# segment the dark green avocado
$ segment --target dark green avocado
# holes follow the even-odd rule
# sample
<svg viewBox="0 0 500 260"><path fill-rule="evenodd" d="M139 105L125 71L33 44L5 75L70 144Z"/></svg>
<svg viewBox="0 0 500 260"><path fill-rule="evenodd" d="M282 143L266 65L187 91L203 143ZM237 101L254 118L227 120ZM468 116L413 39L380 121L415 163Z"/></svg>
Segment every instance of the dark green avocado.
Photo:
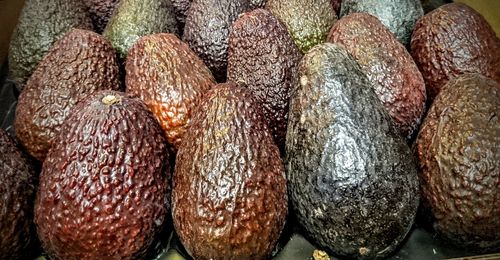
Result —
<svg viewBox="0 0 500 260"><path fill-rule="evenodd" d="M161 229L168 210L168 203L170 182L169 159L166 140L162 130L154 116L140 100L127 97L124 93L113 91L100 91L85 98L72 109L46 159L43 164L35 206L35 222L40 240L46 253L53 259L138 259L143 258Z"/></svg>
<svg viewBox="0 0 500 260"><path fill-rule="evenodd" d="M175 229L188 253L195 259L266 259L271 253L284 226L287 209L287 197L285 173L278 149L267 126L258 102L248 90L230 82L218 85L208 92L194 113L190 129L186 134L177 155L173 181L172 212Z"/></svg>
<svg viewBox="0 0 500 260"><path fill-rule="evenodd" d="M91 18L93 22L96 32L102 33L109 20L113 13L120 0L83 0L87 7Z"/></svg>
<svg viewBox="0 0 500 260"><path fill-rule="evenodd" d="M464 74L449 81L442 89L433 103L421 128L416 144L416 152L419 159L421 187L424 204L434 218L434 227L438 234L455 244L473 251L483 251L498 252L500 248L500 194L499 190L500 174L500 83L479 74Z"/></svg>
<svg viewBox="0 0 500 260"><path fill-rule="evenodd" d="M289 193L294 213L309 238L318 245L331 253L345 257L362 258L372 258L388 256L401 243L412 226L419 202L419 190L416 164L410 150L393 125L392 121L360 67L348 52L338 45L330 43L315 46L303 58L298 67L298 77L291 94L289 121L286 142L286 165Z"/></svg>
<svg viewBox="0 0 500 260"><path fill-rule="evenodd" d="M32 235L34 231L32 224L33 214L33 209L36 190L35 186L37 177L34 170L29 161L19 149L14 141L10 138L5 130L0 129L0 259L25 259L33 256L31 254Z"/></svg>
<svg viewBox="0 0 500 260"><path fill-rule="evenodd" d="M87 12L85 5L79 0L27 0L20 15L17 26L14 31L10 42L8 59L10 76L14 81L18 90L22 90L26 82L35 69L39 62L49 50L54 42L61 38L64 34L73 28L87 29L92 30L92 22Z"/></svg>

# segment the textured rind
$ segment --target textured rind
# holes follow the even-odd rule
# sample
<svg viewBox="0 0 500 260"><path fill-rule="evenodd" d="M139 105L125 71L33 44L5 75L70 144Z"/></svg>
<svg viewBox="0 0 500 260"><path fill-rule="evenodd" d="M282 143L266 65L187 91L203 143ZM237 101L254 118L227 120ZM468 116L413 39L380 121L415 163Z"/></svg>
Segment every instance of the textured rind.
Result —
<svg viewBox="0 0 500 260"><path fill-rule="evenodd" d="M45 250L52 259L134 259L143 257L161 227L167 212L169 177L167 144L160 126L154 117L140 100L128 98L122 93L114 91L103 91L96 93L77 104L64 124L61 132L43 165L35 206L35 220L39 237ZM119 102L108 106L101 100L108 95L112 95L118 98Z"/></svg>
<svg viewBox="0 0 500 260"><path fill-rule="evenodd" d="M326 250L342 256L361 258L375 258L387 256L400 244L412 226L419 202L418 178L416 165L409 148L399 135L390 118L375 94L368 80L352 56L340 46L332 43L326 43L315 47L306 54L299 65L299 76L292 93L290 108L285 160L290 194L294 212L309 237Z"/></svg>
<svg viewBox="0 0 500 260"><path fill-rule="evenodd" d="M417 130L425 110L426 90L423 78L419 70L408 51L376 17L366 13L355 13L343 17L333 25L328 37L328 41L342 45L356 60L375 88L375 92L394 121L401 135L407 138L411 138L413 133Z"/></svg>
<svg viewBox="0 0 500 260"><path fill-rule="evenodd" d="M42 162L57 135L62 124L75 104L90 94L99 90L119 88L119 71L114 50L109 42L99 34L89 31L77 29L73 29L56 42L39 64L20 95L16 109L16 115L14 124L17 138L32 156Z"/></svg>
<svg viewBox="0 0 500 260"><path fill-rule="evenodd" d="M22 10L16 27L11 38L8 57L10 77L16 84L17 88L20 92L39 62L49 50L54 42L61 38L64 34L73 28L87 29L92 30L92 22L84 5L78 0L27 0Z"/></svg>
<svg viewBox="0 0 500 260"><path fill-rule="evenodd" d="M36 190L35 186L36 178L35 172L27 159L18 148L14 141L9 137L6 131L0 128L0 259L22 259L29 258L30 254L31 235L35 232L32 228L33 208L33 204Z"/></svg>
<svg viewBox="0 0 500 260"><path fill-rule="evenodd" d="M224 82L226 78L228 44L228 40L232 24L238 17L242 13L250 9L250 4L248 0L195 0L192 4L188 12L184 29L183 40L188 43L190 47L205 63L212 72L215 78L220 82Z"/></svg>
<svg viewBox="0 0 500 260"><path fill-rule="evenodd" d="M279 151L265 122L258 103L247 89L238 86L234 83L226 83L215 86L206 96L195 113L190 130L186 135L177 155L173 184L173 194L172 198L174 226L185 248L196 259L264 259L269 256L283 228L287 212L287 197L285 173Z"/></svg>
<svg viewBox="0 0 500 260"><path fill-rule="evenodd" d="M228 63L228 79L248 88L257 99L261 102L266 120L280 149L284 150L288 113L288 106L291 86L297 71L296 67L302 55L291 38L284 24L282 23L268 11L263 9L258 9L245 14L234 23L229 38Z"/></svg>
<svg viewBox="0 0 500 260"><path fill-rule="evenodd" d="M465 74L449 81L444 87L433 103L423 124L416 143L416 150L421 170L420 174L422 195L424 200L432 212L435 218L434 227L438 233L460 246L467 246L474 250L488 250L494 252L500 250L500 194L499 190L500 182L500 83L478 74Z"/></svg>
<svg viewBox="0 0 500 260"><path fill-rule="evenodd" d="M179 148L182 138L189 126L193 111L205 93L216 83L210 71L196 54L190 50L188 45L180 40L175 35L162 33L143 37L130 50L126 65L126 92L143 100L159 121L166 135L168 142L173 145L174 150Z"/></svg>
<svg viewBox="0 0 500 260"><path fill-rule="evenodd" d="M268 0L265 7L287 26L289 32L295 43L301 52L305 53L312 47L318 44L325 42L329 31L331 27L337 18L332 6L330 0Z"/></svg>
<svg viewBox="0 0 500 260"><path fill-rule="evenodd" d="M121 0L103 33L104 36L109 39L121 59L125 59L129 50L140 37L157 33L172 33L178 35L178 29L176 20L172 5L171 0Z"/></svg>
<svg viewBox="0 0 500 260"><path fill-rule="evenodd" d="M84 0L91 18L93 22L96 32L102 33L120 0Z"/></svg>
<svg viewBox="0 0 500 260"><path fill-rule="evenodd" d="M377 0L343 0L342 3L339 18L354 13L361 13L366 12L378 18L395 36L404 46L410 46L410 41L415 24L419 18L423 16L423 9L420 0L383 0L385 1Z"/></svg>
<svg viewBox="0 0 500 260"><path fill-rule="evenodd" d="M424 16L416 23L411 42L411 53L426 82L428 98L433 100L443 86L452 78L464 73L479 73L500 82L500 39L496 37L495 32L483 17L473 9L461 3L451 3L440 7Z"/></svg>

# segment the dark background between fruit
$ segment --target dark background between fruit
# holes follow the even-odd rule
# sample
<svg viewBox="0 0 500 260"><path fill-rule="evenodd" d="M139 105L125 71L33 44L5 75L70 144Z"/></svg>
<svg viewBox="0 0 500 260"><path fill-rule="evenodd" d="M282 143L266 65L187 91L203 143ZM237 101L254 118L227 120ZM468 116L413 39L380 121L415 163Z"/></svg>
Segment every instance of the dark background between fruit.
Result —
<svg viewBox="0 0 500 260"><path fill-rule="evenodd" d="M17 94L14 84L7 76L7 64L6 60L8 47L12 31L16 24L19 13L23 5L24 1L16 0L0 0L0 113L0 127L8 131L14 136L13 125ZM439 240L436 235L430 232L426 229L417 221L415 226L402 245L389 259L437 259L472 256L473 253L465 251L464 249L452 246ZM276 248L273 253L274 259L312 259L313 250L317 249L300 234L292 219L286 226ZM500 36L500 1L496 0L458 0L466 3L481 13L492 26L496 33ZM165 239L162 243L157 245L157 255L154 259L184 259L187 255L174 232L168 232L162 236L169 239ZM171 227L166 230L174 229Z"/></svg>

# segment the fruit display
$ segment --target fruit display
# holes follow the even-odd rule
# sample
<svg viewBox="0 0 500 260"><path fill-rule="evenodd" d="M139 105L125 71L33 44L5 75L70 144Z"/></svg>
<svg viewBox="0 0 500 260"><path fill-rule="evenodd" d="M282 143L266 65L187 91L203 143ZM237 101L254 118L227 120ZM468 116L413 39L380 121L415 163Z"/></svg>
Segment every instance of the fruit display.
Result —
<svg viewBox="0 0 500 260"><path fill-rule="evenodd" d="M482 8L483 15L463 3L429 0L27 0L16 3L19 13L17 23L0 23L0 28L12 37L0 43L0 58L7 57L0 69L0 259L66 260L79 259L142 259L146 260L215 259L440 259L460 257L500 258L500 40L495 33L495 22ZM0 13L13 7L14 0L0 1Z"/></svg>

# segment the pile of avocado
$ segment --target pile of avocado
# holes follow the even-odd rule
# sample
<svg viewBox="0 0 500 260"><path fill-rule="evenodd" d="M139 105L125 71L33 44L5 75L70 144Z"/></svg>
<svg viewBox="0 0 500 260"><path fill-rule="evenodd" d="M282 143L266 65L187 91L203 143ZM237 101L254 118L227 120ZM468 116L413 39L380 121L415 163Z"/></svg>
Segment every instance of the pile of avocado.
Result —
<svg viewBox="0 0 500 260"><path fill-rule="evenodd" d="M419 220L423 222L444 241L479 254L500 251L500 40L483 17L468 6L457 3L443 4L424 15L421 1L324 0L27 0L12 38L9 53L9 74L20 92L16 109L15 140L0 129L0 259L33 259L39 250L49 259L150 259L158 256L158 246L167 243L170 231L175 231L187 256L196 259L268 259L277 254L279 241L288 239L290 222L320 251L310 258L386 258L394 254Z"/></svg>

